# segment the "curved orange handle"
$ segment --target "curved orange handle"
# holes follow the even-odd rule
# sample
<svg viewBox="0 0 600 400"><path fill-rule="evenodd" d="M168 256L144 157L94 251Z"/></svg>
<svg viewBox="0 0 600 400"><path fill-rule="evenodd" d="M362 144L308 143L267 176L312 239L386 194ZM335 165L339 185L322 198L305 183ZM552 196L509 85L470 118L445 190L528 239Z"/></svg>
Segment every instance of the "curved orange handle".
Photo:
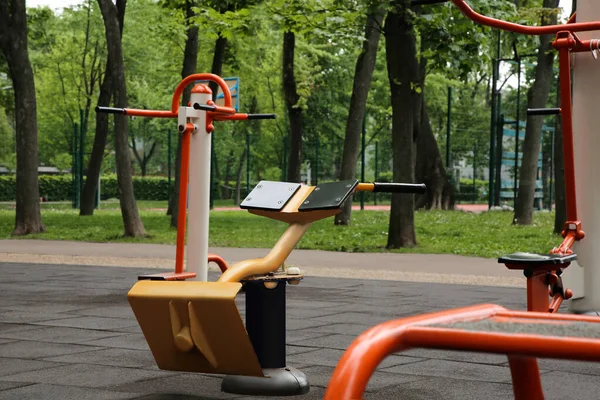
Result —
<svg viewBox="0 0 600 400"><path fill-rule="evenodd" d="M206 80L215 82L219 85L222 90L224 94L225 107L231 107L232 99L230 91L228 86L224 80L220 77L214 74L206 73L201 73L199 74L193 74L188 76L181 81L176 88L172 99L171 112L173 113L177 113L180 103L180 99L183 92L186 87L192 82L198 80Z"/></svg>
<svg viewBox="0 0 600 400"><path fill-rule="evenodd" d="M586 31L600 30L600 21L580 23L571 23L559 25L536 26L534 27L509 22L485 16L474 11L465 0L451 0L460 10L464 15L476 23L516 33L531 35L536 35L555 34L561 31L577 32Z"/></svg>

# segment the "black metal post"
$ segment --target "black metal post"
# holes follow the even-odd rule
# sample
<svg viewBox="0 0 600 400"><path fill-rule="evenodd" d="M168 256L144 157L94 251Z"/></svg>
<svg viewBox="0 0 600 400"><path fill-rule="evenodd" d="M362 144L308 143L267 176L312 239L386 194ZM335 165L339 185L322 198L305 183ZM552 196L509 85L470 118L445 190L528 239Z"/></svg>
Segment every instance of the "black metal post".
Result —
<svg viewBox="0 0 600 400"><path fill-rule="evenodd" d="M376 141L375 144L375 169L374 178L375 182L379 182L379 169L378 150L378 141ZM373 191L374 205L377 205L377 193Z"/></svg>
<svg viewBox="0 0 600 400"><path fill-rule="evenodd" d="M209 208L212 210L214 206L214 163L215 159L214 142L214 134L211 134L211 154L210 175L209 204Z"/></svg>
<svg viewBox="0 0 600 400"><path fill-rule="evenodd" d="M496 59L493 60L493 75L492 82L491 111L490 134L489 172L488 177L488 207L490 210L494 202L494 182L495 150L496 128L498 113L498 103L497 82L499 73L499 69L501 46L501 31L497 29L497 40Z"/></svg>
<svg viewBox="0 0 600 400"><path fill-rule="evenodd" d="M245 285L246 307L246 329L262 368L284 368L286 364L286 281L280 281L275 289L267 289L263 281L247 281Z"/></svg>
<svg viewBox="0 0 600 400"><path fill-rule="evenodd" d="M362 146L361 159L361 182L364 182L365 178L365 158L366 136L366 113L363 119L362 134L362 143L361 148ZM360 191L360 209L364 211L364 191Z"/></svg>
<svg viewBox="0 0 600 400"><path fill-rule="evenodd" d="M518 189L519 153L519 147L520 125L520 108L521 104L520 100L521 90L521 57L517 57L518 67L518 74L517 97L516 122L515 133L515 169L514 174L513 197L513 207L516 208L517 195Z"/></svg>

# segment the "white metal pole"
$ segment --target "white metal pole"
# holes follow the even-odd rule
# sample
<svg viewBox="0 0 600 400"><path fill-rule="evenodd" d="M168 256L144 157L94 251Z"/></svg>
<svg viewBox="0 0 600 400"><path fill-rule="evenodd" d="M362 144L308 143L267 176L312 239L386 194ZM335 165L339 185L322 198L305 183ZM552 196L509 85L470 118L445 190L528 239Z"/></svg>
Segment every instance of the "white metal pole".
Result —
<svg viewBox="0 0 600 400"><path fill-rule="evenodd" d="M198 113L198 118L190 118L189 122L194 124L198 128L192 135L190 149L189 191L188 200L187 259L187 271L196 273L196 281L207 281L208 265L209 204L210 196L211 135L206 130L206 112L193 110ZM210 89L205 85L196 85L192 91L191 98L191 103L205 104L213 98Z"/></svg>
<svg viewBox="0 0 600 400"><path fill-rule="evenodd" d="M582 228L587 236L580 242L576 242L573 248L578 257L578 261L565 270L564 279L565 286L573 290L574 296L569 305L570 310L577 313L597 312L600 308L600 258L597 249L600 244L600 185L598 181L598 171L600 171L600 158L597 153L600 149L600 135L598 135L598 126L597 115L600 102L600 60L596 61L590 52L575 53L573 69L573 111L575 167L578 209L578 217L582 222ZM577 22L600 21L600 2L596 0L578 0ZM600 39L600 32L582 32L577 34L582 39Z"/></svg>

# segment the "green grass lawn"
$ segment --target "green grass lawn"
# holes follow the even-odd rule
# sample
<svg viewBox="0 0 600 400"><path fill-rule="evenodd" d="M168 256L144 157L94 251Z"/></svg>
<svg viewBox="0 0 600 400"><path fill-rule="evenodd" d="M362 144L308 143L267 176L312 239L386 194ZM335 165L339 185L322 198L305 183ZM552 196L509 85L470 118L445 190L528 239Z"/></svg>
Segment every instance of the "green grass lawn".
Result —
<svg viewBox="0 0 600 400"><path fill-rule="evenodd" d="M493 212L474 214L457 211L439 211L429 212L421 211L416 213L415 222L418 246L414 248L393 250L398 252L441 253L488 257L492 258L517 251L546 252L560 243L561 237L552 234L553 214L544 212L536 213L534 225L526 227L511 226L513 214L509 212ZM122 219L118 209L100 209L91 217L80 217L75 209L43 209L42 214L47 230L45 234L31 235L27 238L55 240L72 240L102 242L134 242L175 244L176 231L169 227L169 218L163 210L154 210L140 204L142 220L150 237L139 239L122 238ZM334 226L332 218L314 223L300 243L298 248L356 252L386 252L386 248L389 213L378 211L354 211L351 227ZM271 248L285 229L285 224L241 211L212 211L210 225L210 246ZM14 210L0 210L0 238L9 238L14 225Z"/></svg>

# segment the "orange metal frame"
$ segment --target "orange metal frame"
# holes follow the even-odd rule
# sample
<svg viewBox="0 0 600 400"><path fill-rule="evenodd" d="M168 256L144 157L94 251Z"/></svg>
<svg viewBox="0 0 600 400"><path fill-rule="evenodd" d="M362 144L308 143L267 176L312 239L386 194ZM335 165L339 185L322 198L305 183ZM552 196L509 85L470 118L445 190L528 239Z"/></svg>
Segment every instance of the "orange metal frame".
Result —
<svg viewBox="0 0 600 400"><path fill-rule="evenodd" d="M361 399L370 377L379 364L390 354L414 348L450 349L468 351L504 354L508 355L513 383L513 387L516 400L544 400L536 357L594 361L600 361L600 340L581 337L560 337L548 335L522 334L456 329L440 326L447 324L488 319L498 322L512 322L550 324L589 323L600 324L600 318L581 316L526 312L511 312L502 307L494 305L480 305L460 309L440 312L400 319L383 323L368 330L355 340L342 357L332 376L324 400L340 400Z"/></svg>

